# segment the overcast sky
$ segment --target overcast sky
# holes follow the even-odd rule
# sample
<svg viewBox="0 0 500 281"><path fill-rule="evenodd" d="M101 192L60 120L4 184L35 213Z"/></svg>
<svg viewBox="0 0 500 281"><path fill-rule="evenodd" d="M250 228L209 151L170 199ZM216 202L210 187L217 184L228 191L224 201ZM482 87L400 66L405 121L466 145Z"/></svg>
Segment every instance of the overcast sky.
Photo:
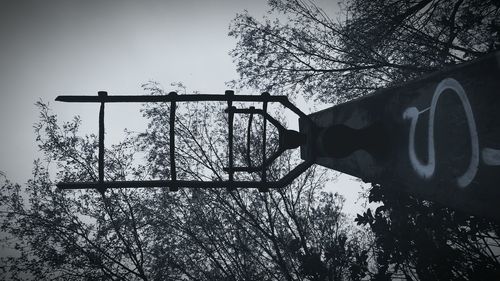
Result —
<svg viewBox="0 0 500 281"><path fill-rule="evenodd" d="M246 1L242 0L196 1L177 0L125 1L76 1L70 0L34 1L2 1L0 5L0 133L0 169L13 181L24 184L31 176L32 162L37 156L32 125L37 120L38 112L34 105L37 100L49 101L54 112L58 114L61 120L68 120L75 114L82 115L84 130L97 133L97 117L98 107L94 104L66 104L53 102L56 95L95 94L100 90L105 90L112 94L144 94L140 85L152 79L166 86L173 82L181 81L192 90L208 93L222 93L226 89L225 82L238 77L228 51L235 46L235 40L227 36L229 23L237 13L246 10L259 18L268 10L266 0ZM106 127L118 131L126 127L132 129L141 127L146 122L140 118L136 105L107 106ZM347 207L353 208L360 183L344 178L330 190L337 190L348 198ZM336 1L324 1L318 4L330 14L335 13ZM297 104L302 108L308 108L306 104ZM107 139L113 136L108 129Z"/></svg>

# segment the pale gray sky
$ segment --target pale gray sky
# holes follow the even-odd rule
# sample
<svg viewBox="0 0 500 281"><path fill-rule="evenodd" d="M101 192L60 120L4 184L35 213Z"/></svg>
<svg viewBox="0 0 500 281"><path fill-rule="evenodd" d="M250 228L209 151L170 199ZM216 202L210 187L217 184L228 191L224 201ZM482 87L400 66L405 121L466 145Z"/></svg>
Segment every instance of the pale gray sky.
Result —
<svg viewBox="0 0 500 281"><path fill-rule="evenodd" d="M37 120L38 112L33 104L38 100L50 101L51 107L61 120L68 120L75 114L81 115L83 120L83 130L97 133L97 106L91 105L57 103L52 100L59 94L94 94L101 89L113 94L144 94L140 85L150 80L158 81L166 87L172 82L181 81L190 89L208 93L222 93L225 89L225 82L237 78L235 67L228 53L235 45L235 40L227 36L229 23L237 13L246 10L259 18L267 11L267 0L228 0L206 1L199 0L97 1L76 1L72 0L30 1L17 0L0 2L0 157L0 170L6 173L9 179L19 183L25 183L31 176L32 162L37 156L32 125ZM146 122L141 119L136 106L120 106L107 107L106 127L118 131L124 128L139 128ZM348 197L347 207L357 209L354 204L360 184L344 177L336 186L330 188ZM335 12L337 2L325 0L318 4L330 13ZM304 104L298 104L299 108L309 106ZM114 137L108 133L107 139Z"/></svg>

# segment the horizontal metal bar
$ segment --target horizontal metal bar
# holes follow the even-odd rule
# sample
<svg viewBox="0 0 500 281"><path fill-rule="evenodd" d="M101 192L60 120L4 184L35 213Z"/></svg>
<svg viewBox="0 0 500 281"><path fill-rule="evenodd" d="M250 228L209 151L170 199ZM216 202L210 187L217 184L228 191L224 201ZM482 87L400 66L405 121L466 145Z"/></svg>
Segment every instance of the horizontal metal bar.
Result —
<svg viewBox="0 0 500 281"><path fill-rule="evenodd" d="M133 188L169 187L202 188L275 188L282 187L280 182L266 182L232 181L233 182L225 181L195 181L179 180L175 181L167 180L152 180L150 181L110 181L101 183L97 182L77 182L67 183L61 182L57 184L57 187L61 189L88 189Z"/></svg>
<svg viewBox="0 0 500 281"><path fill-rule="evenodd" d="M179 180L175 181L169 180L132 181L109 181L100 183L98 182L73 182L69 183L61 182L56 185L59 189L92 189L103 190L111 188L148 188L169 187L202 188L255 188L259 189L274 188L282 188L289 184L314 163L310 161L304 161L296 167L281 179L279 181L271 182L230 181L197 181Z"/></svg>
<svg viewBox="0 0 500 281"><path fill-rule="evenodd" d="M259 114L263 116L268 120L279 130L285 130L285 128L279 122L266 112L262 109L251 108L243 109L236 108L232 109L228 109L226 110L227 112L231 111L235 113L252 114Z"/></svg>
<svg viewBox="0 0 500 281"><path fill-rule="evenodd" d="M56 101L67 102L87 102L91 103L102 102L169 102L175 101L179 102L198 101L227 101L227 95L221 94L187 94L185 95L125 95L91 96L77 95L73 96L61 95L55 98ZM260 102L264 101L286 103L288 100L286 96L274 96L264 97L260 95L235 95L231 97L231 101L242 102Z"/></svg>
<svg viewBox="0 0 500 281"><path fill-rule="evenodd" d="M235 172L255 172L260 171L264 168L262 167L267 167L282 154L285 150L283 149L279 149L274 153L272 154L270 158L266 159L264 163L260 165L256 166L248 167L234 167L231 169ZM227 172L229 171L229 170L226 166L222 169Z"/></svg>

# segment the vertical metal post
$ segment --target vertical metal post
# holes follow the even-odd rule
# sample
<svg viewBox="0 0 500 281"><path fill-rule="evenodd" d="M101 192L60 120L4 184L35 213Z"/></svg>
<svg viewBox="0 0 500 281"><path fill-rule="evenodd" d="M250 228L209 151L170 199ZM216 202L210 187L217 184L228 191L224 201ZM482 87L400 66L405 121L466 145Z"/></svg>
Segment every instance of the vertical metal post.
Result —
<svg viewBox="0 0 500 281"><path fill-rule="evenodd" d="M286 96L270 96L267 92L260 95L235 95L233 91L227 90L224 95L217 94L195 95L178 95L174 92L162 96L155 95L133 96L109 95L104 91L99 91L97 96L57 96L56 101L69 102L100 103L98 142L98 178L91 182L58 183L57 186L62 189L82 189L91 188L96 189L104 195L105 191L110 188L167 187L172 191L176 191L179 187L198 188L226 188L230 191L238 187L247 188L257 188L261 191L266 191L270 188L283 187L283 179L269 183L267 176L267 167L283 153L284 149L292 149L303 143L299 141L286 142L282 145L283 132L288 132L277 121L267 114L267 107L269 102L279 102L288 108L286 104L288 101ZM170 103L170 114L169 118L170 130L169 134L170 156L170 168L169 179L163 180L129 181L105 181L105 163L104 159L105 149L105 132L104 119L105 103L112 102L120 103L125 102L153 102ZM175 148L176 142L175 138L176 102L189 102L191 101L208 101L227 102L228 107L225 112L229 114L228 121L229 167L224 169L229 175L228 180L218 181L193 181L177 179L176 170ZM250 114L247 132L247 148L246 159L250 167L235 167L234 142L234 116L238 113ZM262 164L254 167L251 160L251 135L253 114L258 114L264 116L263 131ZM267 120L277 127L280 135L280 148L268 157L266 153L267 139ZM262 172L261 182L239 181L234 176L235 172ZM238 109L234 106L234 102L263 102L263 109L257 109L253 106L247 109ZM294 169L295 174L288 176L288 180L295 178L301 171ZM308 117L302 113L303 116Z"/></svg>
<svg viewBox="0 0 500 281"><path fill-rule="evenodd" d="M226 90L224 95L227 95L228 111L228 139L229 153L228 158L229 165L228 169L229 179L230 182L234 181L233 158L233 132L234 112L232 102L233 97L234 95L234 91L230 90Z"/></svg>
<svg viewBox="0 0 500 281"><path fill-rule="evenodd" d="M251 130L253 115L253 110L256 108L252 106L250 108L250 112L247 130L247 144L246 151L247 161L248 167L252 168L251 157L250 149L251 139Z"/></svg>
<svg viewBox="0 0 500 281"><path fill-rule="evenodd" d="M261 181L263 182L267 182L267 174L266 172L267 166L263 164L266 162L266 143L267 139L266 135L267 123L267 118L263 118L263 134L262 155L262 169L261 173L262 173L261 177ZM267 92L265 92L261 94L263 98L263 115L267 115L267 106L270 94ZM264 192L268 191L268 189L266 188L259 188L259 191Z"/></svg>
<svg viewBox="0 0 500 281"><path fill-rule="evenodd" d="M170 148L170 171L171 179L174 185L170 187L170 191L178 191L176 172L175 157L175 121L176 103L176 99L177 93L175 92L170 92L168 95L172 97L170 109L170 117L169 115L170 120L169 124L170 128L169 134Z"/></svg>
<svg viewBox="0 0 500 281"><path fill-rule="evenodd" d="M104 137L105 133L104 120L104 116L105 102L101 100L99 115L99 139L98 162L98 178L99 184L103 184L104 182ZM98 96L102 98L107 97L107 92L105 91L99 91ZM100 193L104 193L105 192L105 188L106 187L102 186L98 189Z"/></svg>

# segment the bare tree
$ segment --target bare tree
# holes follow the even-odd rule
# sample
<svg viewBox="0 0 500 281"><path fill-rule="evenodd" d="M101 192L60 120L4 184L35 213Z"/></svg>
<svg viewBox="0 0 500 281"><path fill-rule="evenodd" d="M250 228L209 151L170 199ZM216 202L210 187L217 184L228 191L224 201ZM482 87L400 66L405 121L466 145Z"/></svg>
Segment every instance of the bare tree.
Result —
<svg viewBox="0 0 500 281"><path fill-rule="evenodd" d="M454 64L475 58L499 48L499 2L474 0L464 1L425 0L405 1L392 0L376 1L345 1L340 4L342 12L337 18L333 18L312 2L300 0L269 0L272 14L261 21L246 13L239 14L232 23L229 34L239 41L231 53L236 62L240 77L239 84L276 93L291 95L298 93L327 102L337 103L367 94L378 88L390 86Z"/></svg>
<svg viewBox="0 0 500 281"><path fill-rule="evenodd" d="M353 225L348 222L342 212L342 198L338 195L320 193L327 176L323 172L315 169L309 170L289 187L264 193L253 190L192 190L182 189L174 193L161 188L149 189L110 189L103 195L93 190L60 191L54 187L54 181L96 181L97 137L93 135L80 136L78 132L80 122L79 117L59 125L57 118L44 103L38 103L40 120L35 126L37 142L46 159L35 161L33 178L25 188L7 181L2 187L0 202L3 217L0 224L16 254L2 258L3 278L16 280L41 279L79 280L83 279L132 280L288 280L360 279L367 274L367 261L364 240L357 236ZM199 104L180 111L176 123L178 177L202 180L222 180L226 144L224 129L218 128L217 124L227 127L224 114L205 104ZM107 180L167 178L170 158L165 148L168 143L168 105L159 103L145 108L143 112L149 121L148 129L142 133L129 133L124 141L106 149L105 176ZM293 166L294 162L290 155L284 155L269 171L269 177L277 177ZM144 87L153 94L163 94L159 86L153 83ZM247 179L259 179L258 175L242 176ZM256 133L261 128L257 120L254 125ZM141 155L145 155L145 161L133 160Z"/></svg>
<svg viewBox="0 0 500 281"><path fill-rule="evenodd" d="M395 0L369 1L355 0L341 2L341 17L333 18L312 2L300 0L271 0L271 14L259 21L247 13L238 14L231 25L229 34L238 40L231 54L235 60L240 77L237 84L293 96L298 94L317 99L322 102L338 103L370 93L379 88L392 86L421 76L427 73L476 58L500 48L500 6L498 1L458 0L426 0L404 1ZM411 197L406 194L390 192L388 186L375 185L370 191L368 200L384 204L373 212L369 210L357 218L358 224L369 225L375 234L375 244L371 251L376 258L378 271L371 276L376 280L402 279L415 280L461 280L498 279L500 275L498 250L500 245L498 223L457 212L427 201Z"/></svg>

